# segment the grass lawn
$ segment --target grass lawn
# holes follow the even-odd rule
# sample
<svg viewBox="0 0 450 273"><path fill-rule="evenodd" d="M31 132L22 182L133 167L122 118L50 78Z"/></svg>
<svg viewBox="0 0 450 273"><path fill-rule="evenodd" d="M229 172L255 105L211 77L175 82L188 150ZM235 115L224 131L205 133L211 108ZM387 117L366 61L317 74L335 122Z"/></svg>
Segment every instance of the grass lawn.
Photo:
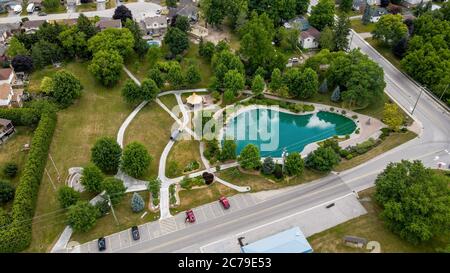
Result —
<svg viewBox="0 0 450 273"><path fill-rule="evenodd" d="M288 180L280 181L276 181L272 178L261 175L244 173L237 168L230 168L217 173L218 176L228 182L235 184L239 186L250 186L252 192L255 192L265 190L270 190L299 184L315 180L327 175L320 173L309 170L305 170L303 175L299 177L292 178Z"/></svg>
<svg viewBox="0 0 450 273"><path fill-rule="evenodd" d="M16 127L16 133L9 138L5 143L0 145L0 179L5 180L10 180L15 187L19 180L21 175L21 171L26 161L28 155L27 151L21 151L24 144L31 144L31 140L33 135L33 130L27 127L18 126L20 127ZM3 168L6 163L14 163L18 165L19 169L17 176L12 180L8 178L3 176Z"/></svg>
<svg viewBox="0 0 450 273"><path fill-rule="evenodd" d="M81 82L84 87L82 97L73 105L59 112L57 125L51 146L50 152L61 175L61 181L57 181L57 172L49 159L47 163L47 168L56 186L59 187L64 184L68 168L86 165L90 159L90 149L98 138L104 136L116 137L117 132L121 124L128 114L132 111L133 107L124 103L120 91L126 76L123 72L120 82L114 88L107 88L98 83L87 70L87 63L70 63L63 67L73 73ZM44 174L39 191L33 227L33 241L27 252L44 252L49 250L50 246L57 238L65 226L65 211L60 209L55 192L48 177ZM40 79L37 75L33 75L30 86L36 86ZM48 71L41 71L39 76L51 74L52 69Z"/></svg>
<svg viewBox="0 0 450 273"><path fill-rule="evenodd" d="M44 77L48 77L52 76L55 72L62 69L60 66L60 68L56 68L52 66L48 66L47 68L38 70L33 72L30 77L30 81L27 87L25 88L31 93L37 93L40 91L40 87L41 81Z"/></svg>
<svg viewBox="0 0 450 273"><path fill-rule="evenodd" d="M187 190L183 190L179 191L179 195L181 202L179 206L171 209L171 214L174 215L182 211L200 206L208 203L217 201L222 196L231 196L237 194L237 191L229 188L217 182L215 182L207 187L203 188Z"/></svg>
<svg viewBox="0 0 450 273"><path fill-rule="evenodd" d="M54 9L47 9L44 7L43 6L43 11L47 13L47 14L51 14L64 13L67 11L66 7L63 5L58 5L58 7Z"/></svg>
<svg viewBox="0 0 450 273"><path fill-rule="evenodd" d="M76 241L80 243L84 243L98 238L128 229L135 225L140 225L150 221L153 221L159 218L159 213L154 213L148 210L147 206L149 198L149 191L139 192L147 204L143 212L135 213L131 210L131 201L133 193L127 193L122 201L118 205L114 206L115 213L119 223L118 226L111 212L103 217L98 219L96 224L93 229L85 233L75 232L72 236L71 241ZM141 219L141 217L145 211L147 211L147 215Z"/></svg>
<svg viewBox="0 0 450 273"><path fill-rule="evenodd" d="M400 62L400 58L399 60L392 52L391 48L384 45L378 41L372 38L366 38L365 40L373 47L384 57L392 64L393 64L397 69L402 70Z"/></svg>
<svg viewBox="0 0 450 273"><path fill-rule="evenodd" d="M97 9L97 3L93 2L91 3L85 3L81 4L76 7L76 11L79 12L96 11Z"/></svg>
<svg viewBox="0 0 450 273"><path fill-rule="evenodd" d="M116 6L116 0L109 0L106 4L106 9L108 9L115 8Z"/></svg>
<svg viewBox="0 0 450 273"><path fill-rule="evenodd" d="M199 142L194 140L180 140L175 143L170 152L167 159L167 163L173 161L177 162L180 171L180 175L184 175L182 173L185 167L191 162L196 161L200 164L200 168L195 171L198 171L204 168L203 164L201 160L199 148ZM168 170L166 165L166 176Z"/></svg>
<svg viewBox="0 0 450 273"><path fill-rule="evenodd" d="M392 133L376 147L361 155L355 157L350 160L343 159L340 163L334 170L339 172L345 170L350 169L365 162L398 146L409 141L409 140L413 139L418 136L412 132L408 131L405 133Z"/></svg>
<svg viewBox="0 0 450 273"><path fill-rule="evenodd" d="M159 105L154 102L152 102L142 109L128 127L125 134L124 145L133 141L137 141L143 144L147 149L153 159L152 159L149 170L144 177L149 178L157 176L159 161L160 156L170 138L171 128L170 126L175 122Z"/></svg>
<svg viewBox="0 0 450 273"><path fill-rule="evenodd" d="M143 81L146 78L152 62L157 62L155 61L150 62L147 55L141 59L136 53L132 53L125 61L125 65L139 81ZM163 59L158 59L161 60Z"/></svg>
<svg viewBox="0 0 450 273"><path fill-rule="evenodd" d="M405 241L389 230L379 216L381 209L373 199L374 187L359 193L359 197L363 198L362 204L368 212L367 214L351 220L312 236L308 238L308 240L315 252L367 252L367 250L345 246L342 240L345 235L351 235L365 238L369 241L378 241L381 246L381 252L399 252L403 253L420 252L434 252L437 247L442 247L449 243L449 237L445 243L444 238L434 240L426 244L417 245L413 245Z"/></svg>
<svg viewBox="0 0 450 273"><path fill-rule="evenodd" d="M355 32L360 33L372 32L375 28L375 23L370 23L366 25L364 25L361 19L353 19L355 20L350 20L351 24L351 27Z"/></svg>
<svg viewBox="0 0 450 273"><path fill-rule="evenodd" d="M171 94L167 95L166 95L159 97L160 101L170 110L172 111L176 105L177 107L178 105L175 95ZM177 116L181 117L182 116L182 112L179 110L178 109L179 115Z"/></svg>

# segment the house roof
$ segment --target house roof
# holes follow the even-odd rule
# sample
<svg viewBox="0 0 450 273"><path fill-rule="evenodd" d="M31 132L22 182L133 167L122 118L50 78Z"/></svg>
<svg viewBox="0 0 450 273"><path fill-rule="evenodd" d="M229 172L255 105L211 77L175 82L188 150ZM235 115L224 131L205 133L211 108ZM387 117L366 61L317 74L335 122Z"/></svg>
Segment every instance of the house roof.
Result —
<svg viewBox="0 0 450 273"><path fill-rule="evenodd" d="M378 7L372 10L372 17L379 17L388 13L386 8L380 7Z"/></svg>
<svg viewBox="0 0 450 273"><path fill-rule="evenodd" d="M29 20L31 21L27 21L22 24L22 27L25 28L29 29L38 28L46 22L46 20Z"/></svg>
<svg viewBox="0 0 450 273"><path fill-rule="evenodd" d="M300 35L302 40L308 38L308 37L312 37L316 39L318 39L320 37L320 33L316 28L312 27L311 26L308 30L304 31L302 31Z"/></svg>
<svg viewBox="0 0 450 273"><path fill-rule="evenodd" d="M31 3L38 4L42 4L43 0L29 0L28 3L30 4Z"/></svg>
<svg viewBox="0 0 450 273"><path fill-rule="evenodd" d="M122 26L121 20L119 19L107 19L105 20L101 20L96 23L96 27L101 28L99 29L116 28L121 28Z"/></svg>
<svg viewBox="0 0 450 273"><path fill-rule="evenodd" d="M0 85L0 99L2 100L6 100L8 99L12 89L10 85L11 84L5 83Z"/></svg>
<svg viewBox="0 0 450 273"><path fill-rule="evenodd" d="M197 16L198 10L199 9L195 6L191 4L189 4L179 9L176 14L179 15L189 17L193 16Z"/></svg>
<svg viewBox="0 0 450 273"><path fill-rule="evenodd" d="M13 72L12 68L2 68L4 69L0 69L0 80L8 80L10 76Z"/></svg>
<svg viewBox="0 0 450 273"><path fill-rule="evenodd" d="M304 31L308 30L310 27L310 25L307 19L303 17L300 17L293 19L285 23L284 22L284 27L288 29L292 28L297 25L299 29L299 30Z"/></svg>
<svg viewBox="0 0 450 273"><path fill-rule="evenodd" d="M1 127L5 127L12 122L11 121L11 120L4 119L0 118L0 125Z"/></svg>
<svg viewBox="0 0 450 273"><path fill-rule="evenodd" d="M158 23L158 25L165 24L167 24L167 18L164 16L147 16L144 12L143 15L143 21L148 25L152 25L154 23Z"/></svg>
<svg viewBox="0 0 450 273"><path fill-rule="evenodd" d="M247 253L302 253L313 252L312 248L308 242L304 235L298 227L295 227L265 238L242 247L242 252Z"/></svg>

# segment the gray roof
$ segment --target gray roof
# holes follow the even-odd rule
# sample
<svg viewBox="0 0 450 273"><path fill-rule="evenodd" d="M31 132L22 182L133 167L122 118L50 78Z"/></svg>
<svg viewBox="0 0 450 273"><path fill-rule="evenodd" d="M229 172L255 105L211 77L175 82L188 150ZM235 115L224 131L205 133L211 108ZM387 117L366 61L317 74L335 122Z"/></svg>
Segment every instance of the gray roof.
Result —
<svg viewBox="0 0 450 273"><path fill-rule="evenodd" d="M177 15L179 15L189 17L197 17L198 12L198 8L195 6L191 4L189 4L181 8L177 11Z"/></svg>
<svg viewBox="0 0 450 273"><path fill-rule="evenodd" d="M158 25L163 24L167 24L167 18L164 16L153 16L149 17L145 17L143 20L146 24L150 25L154 23L158 23Z"/></svg>
<svg viewBox="0 0 450 273"><path fill-rule="evenodd" d="M388 14L387 9L380 7L378 7L372 11L372 17L378 17L383 15Z"/></svg>
<svg viewBox="0 0 450 273"><path fill-rule="evenodd" d="M46 22L46 20L31 20L24 22L22 25L23 28L38 28Z"/></svg>
<svg viewBox="0 0 450 273"><path fill-rule="evenodd" d="M121 20L119 19L107 19L105 20L101 20L96 23L96 27L101 28L99 29L116 28L121 28L122 26Z"/></svg>

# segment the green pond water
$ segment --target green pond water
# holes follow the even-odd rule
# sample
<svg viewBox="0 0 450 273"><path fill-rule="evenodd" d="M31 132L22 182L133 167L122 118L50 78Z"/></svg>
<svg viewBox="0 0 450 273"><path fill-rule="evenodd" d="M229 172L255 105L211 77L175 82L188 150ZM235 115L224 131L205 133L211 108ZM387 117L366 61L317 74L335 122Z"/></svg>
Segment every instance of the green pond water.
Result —
<svg viewBox="0 0 450 273"><path fill-rule="evenodd" d="M314 114L298 115L291 114L268 109L254 109L239 114L230 121L225 127L225 132L224 136L228 139L235 139L237 146L238 155L244 147L249 144L254 144L259 148L263 157L271 156L274 157L281 157L284 149L288 152L301 152L307 144L323 140L336 135L345 135L350 134L356 129L356 125L354 121L344 116L338 114L320 111Z"/></svg>

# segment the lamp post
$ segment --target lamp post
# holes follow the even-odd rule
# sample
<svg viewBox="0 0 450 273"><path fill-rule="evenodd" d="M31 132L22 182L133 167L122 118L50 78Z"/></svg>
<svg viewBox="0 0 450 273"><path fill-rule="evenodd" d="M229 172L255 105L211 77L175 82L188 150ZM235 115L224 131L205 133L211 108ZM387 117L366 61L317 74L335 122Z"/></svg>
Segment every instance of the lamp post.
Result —
<svg viewBox="0 0 450 273"><path fill-rule="evenodd" d="M450 85L449 83L441 95L439 99L442 100L442 98L446 92L448 88Z"/></svg>
<svg viewBox="0 0 450 273"><path fill-rule="evenodd" d="M419 100L423 91L423 87L421 87L420 90L421 90L417 99L413 108L411 112L411 116L413 114L415 110Z"/></svg>

